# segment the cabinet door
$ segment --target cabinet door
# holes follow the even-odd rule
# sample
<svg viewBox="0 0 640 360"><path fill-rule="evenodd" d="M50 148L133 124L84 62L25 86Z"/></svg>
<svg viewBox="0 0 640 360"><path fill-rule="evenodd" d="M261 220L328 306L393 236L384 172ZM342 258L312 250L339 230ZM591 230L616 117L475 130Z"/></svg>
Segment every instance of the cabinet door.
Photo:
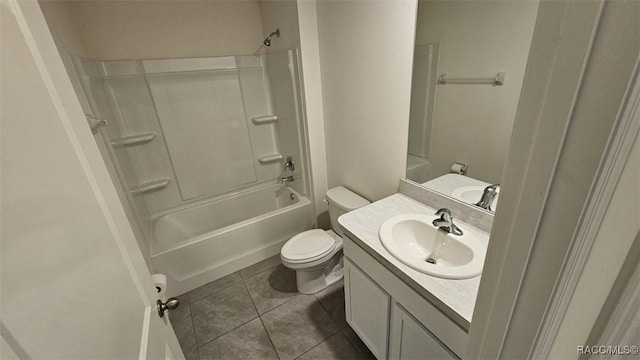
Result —
<svg viewBox="0 0 640 360"><path fill-rule="evenodd" d="M384 291L347 258L345 258L345 294L346 318L348 323L368 347L378 360L387 359L387 352L390 304L390 296Z"/></svg>
<svg viewBox="0 0 640 360"><path fill-rule="evenodd" d="M394 303L392 313L392 324L390 342L390 358L395 360L454 359L458 358L428 330L424 327L416 320L401 306L397 303Z"/></svg>

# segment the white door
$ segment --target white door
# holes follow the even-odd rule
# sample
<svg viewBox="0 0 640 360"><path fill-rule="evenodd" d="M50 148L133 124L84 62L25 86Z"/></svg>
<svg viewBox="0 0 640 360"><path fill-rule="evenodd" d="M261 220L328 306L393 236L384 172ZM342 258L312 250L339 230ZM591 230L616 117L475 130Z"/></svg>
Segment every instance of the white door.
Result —
<svg viewBox="0 0 640 360"><path fill-rule="evenodd" d="M40 359L70 359L107 358L111 359L184 358L166 316L161 319L155 309L156 296L150 275L95 143L38 5L35 1L0 0L0 273L0 312L1 358Z"/></svg>

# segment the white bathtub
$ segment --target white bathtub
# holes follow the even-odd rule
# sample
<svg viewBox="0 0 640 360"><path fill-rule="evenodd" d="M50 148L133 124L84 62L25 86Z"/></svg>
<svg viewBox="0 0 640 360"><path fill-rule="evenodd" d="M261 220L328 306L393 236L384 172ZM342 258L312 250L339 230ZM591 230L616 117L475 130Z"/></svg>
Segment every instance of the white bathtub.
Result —
<svg viewBox="0 0 640 360"><path fill-rule="evenodd" d="M289 188L279 185L272 185L266 187L244 192L160 216L154 219L153 237L151 262L155 272L166 274L168 283L168 296L175 296L196 288L254 263L279 253L282 246L288 239L300 232L310 229L312 225L312 211L310 201Z"/></svg>

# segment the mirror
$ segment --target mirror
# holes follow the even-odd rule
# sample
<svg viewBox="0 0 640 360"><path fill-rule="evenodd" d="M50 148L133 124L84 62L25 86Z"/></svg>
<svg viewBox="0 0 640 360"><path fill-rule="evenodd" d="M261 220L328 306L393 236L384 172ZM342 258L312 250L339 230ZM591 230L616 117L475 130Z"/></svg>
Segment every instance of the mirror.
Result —
<svg viewBox="0 0 640 360"><path fill-rule="evenodd" d="M407 163L407 178L429 188L467 203L479 202L485 187L500 181L508 149L538 9L538 1L509 1L499 0L477 1L443 0L419 0L414 58ZM497 197L491 199L491 210L495 210Z"/></svg>

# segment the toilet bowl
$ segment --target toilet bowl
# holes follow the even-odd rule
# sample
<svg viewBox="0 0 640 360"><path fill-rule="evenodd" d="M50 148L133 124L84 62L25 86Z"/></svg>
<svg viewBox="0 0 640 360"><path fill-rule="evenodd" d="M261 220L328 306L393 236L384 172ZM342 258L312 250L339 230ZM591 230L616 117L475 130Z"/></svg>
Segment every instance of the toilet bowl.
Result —
<svg viewBox="0 0 640 360"><path fill-rule="evenodd" d="M333 230L313 229L297 234L285 243L281 250L281 261L284 266L296 271L296 280L298 292L305 294L313 294L340 280L343 276L343 254L342 250L344 233L337 220L340 215L366 205L371 202L343 187L331 188L326 194L326 199L329 205L329 213Z"/></svg>

